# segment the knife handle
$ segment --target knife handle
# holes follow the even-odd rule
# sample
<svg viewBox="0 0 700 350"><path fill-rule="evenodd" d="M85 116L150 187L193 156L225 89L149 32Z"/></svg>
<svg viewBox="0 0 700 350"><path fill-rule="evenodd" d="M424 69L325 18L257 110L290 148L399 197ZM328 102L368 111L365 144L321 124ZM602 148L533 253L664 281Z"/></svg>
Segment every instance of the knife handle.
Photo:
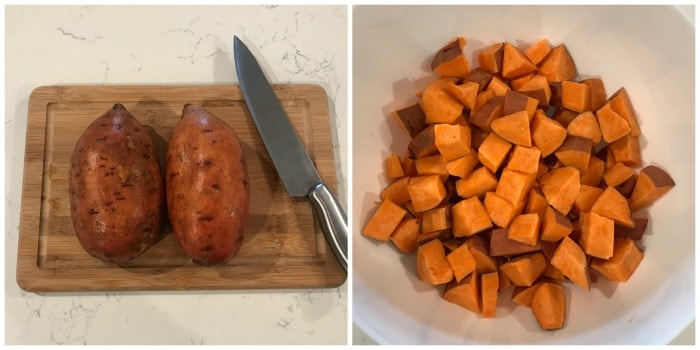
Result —
<svg viewBox="0 0 700 350"><path fill-rule="evenodd" d="M347 272L348 260L348 256L347 249L348 245L347 224L347 217L345 212L340 205L336 197L325 184L321 183L312 188L308 196L313 207L319 218L322 230L326 239L337 259Z"/></svg>

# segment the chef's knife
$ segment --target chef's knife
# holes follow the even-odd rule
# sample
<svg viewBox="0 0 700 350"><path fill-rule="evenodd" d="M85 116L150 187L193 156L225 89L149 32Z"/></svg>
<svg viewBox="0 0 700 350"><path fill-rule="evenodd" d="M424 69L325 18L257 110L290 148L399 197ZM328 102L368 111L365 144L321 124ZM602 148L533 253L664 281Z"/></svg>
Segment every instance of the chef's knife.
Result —
<svg viewBox="0 0 700 350"><path fill-rule="evenodd" d="M291 197L308 197L319 218L323 233L337 259L347 272L347 217L335 196L324 183L289 120L280 102L254 56L238 37L234 36L234 57L236 70L242 94L268 152L287 191Z"/></svg>

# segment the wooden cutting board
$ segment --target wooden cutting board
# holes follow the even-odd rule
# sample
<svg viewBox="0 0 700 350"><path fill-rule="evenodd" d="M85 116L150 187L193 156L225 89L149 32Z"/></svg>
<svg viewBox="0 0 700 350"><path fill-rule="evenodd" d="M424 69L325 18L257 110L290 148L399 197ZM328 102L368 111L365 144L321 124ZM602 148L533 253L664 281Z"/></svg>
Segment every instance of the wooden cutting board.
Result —
<svg viewBox="0 0 700 350"><path fill-rule="evenodd" d="M48 86L35 89L29 99L28 119L17 271L17 282L22 289L35 292L54 291L182 290L300 288L337 287L345 281L346 275L327 244L310 205L306 200L290 198L280 180L248 111L237 85L179 86ZM161 163L173 128L180 116L184 103L199 104L228 123L238 134L247 160L250 183L250 215L241 252L228 263L215 267L196 266L183 254L167 224L162 233L162 238L139 257L121 266L107 263L89 256L79 244L71 222L68 194L69 161L78 138L88 125L118 102L122 103L149 131L155 143ZM337 193L335 167L326 93L319 85L275 85L275 90L324 181Z"/></svg>

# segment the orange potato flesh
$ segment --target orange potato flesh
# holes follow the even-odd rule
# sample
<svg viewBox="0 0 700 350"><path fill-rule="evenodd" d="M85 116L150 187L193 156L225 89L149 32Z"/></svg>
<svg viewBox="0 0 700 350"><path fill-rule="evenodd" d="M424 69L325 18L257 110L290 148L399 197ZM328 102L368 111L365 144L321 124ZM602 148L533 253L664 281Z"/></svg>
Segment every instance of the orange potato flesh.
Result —
<svg viewBox="0 0 700 350"><path fill-rule="evenodd" d="M390 239L397 248L398 249L406 253L410 253L416 250L418 243L417 239L420 229L420 220L416 218L403 218L390 237Z"/></svg>
<svg viewBox="0 0 700 350"><path fill-rule="evenodd" d="M501 174L501 177L496 188L496 194L502 198L508 200L511 204L516 205L523 201L527 195L532 185L534 179L533 175L507 169L504 169Z"/></svg>
<svg viewBox="0 0 700 350"><path fill-rule="evenodd" d="M553 153L562 145L566 138L567 134L567 130L557 122L547 117L541 109L536 111L536 112L530 127L532 140L535 146L541 151L542 157L545 157Z"/></svg>
<svg viewBox="0 0 700 350"><path fill-rule="evenodd" d="M421 217L422 221L421 228L422 232L431 232L444 230L448 229L452 227L451 208L450 204L446 204L423 212Z"/></svg>
<svg viewBox="0 0 700 350"><path fill-rule="evenodd" d="M607 187L599 197L591 208L591 212L611 219L618 224L629 227L633 227L634 223L631 217L630 208L629 204L626 198L613 187Z"/></svg>
<svg viewBox="0 0 700 350"><path fill-rule="evenodd" d="M512 146L512 144L502 138L495 133L491 133L481 144L478 150L478 159L483 165L493 173L496 173L508 154Z"/></svg>
<svg viewBox="0 0 700 350"><path fill-rule="evenodd" d="M519 286L531 286L538 277L539 277L546 266L546 262L542 253L535 253L516 258L508 262L503 264L499 267L514 285Z"/></svg>
<svg viewBox="0 0 700 350"><path fill-rule="evenodd" d="M418 246L416 260L418 275L421 281L434 285L446 283L450 282L454 277L452 269L446 257L443 244L438 238Z"/></svg>
<svg viewBox="0 0 700 350"><path fill-rule="evenodd" d="M482 310L482 315L485 317L494 317L496 314L498 296L499 280L499 276L498 272L490 272L492 273L482 274L481 277L481 288Z"/></svg>
<svg viewBox="0 0 700 350"><path fill-rule="evenodd" d="M551 50L550 44L545 37L534 44L524 51L524 55L535 65L539 64L549 53Z"/></svg>
<svg viewBox="0 0 700 350"><path fill-rule="evenodd" d="M571 221L564 215L555 210L551 207L547 205L542 223L540 240L555 242L569 235L574 230Z"/></svg>
<svg viewBox="0 0 700 350"><path fill-rule="evenodd" d="M449 302L453 303L469 310L475 313L481 313L481 297L479 283L480 279L475 271L459 282L453 280L446 285L443 294L443 298Z"/></svg>
<svg viewBox="0 0 700 350"><path fill-rule="evenodd" d="M475 196L477 196L482 199L486 192L493 191L497 188L498 181L494 175L486 167L482 167L475 170L465 178L456 181L456 189L459 196L463 198L469 198Z"/></svg>
<svg viewBox="0 0 700 350"><path fill-rule="evenodd" d="M590 111L586 111L576 116L567 126L567 131L569 135L584 137L592 140L593 146L594 146L600 143L602 139L602 135L595 115Z"/></svg>
<svg viewBox="0 0 700 350"><path fill-rule="evenodd" d="M464 178L468 176L479 162L478 160L477 153L474 149L470 149L470 152L466 155L446 162L445 166L449 174L460 178Z"/></svg>
<svg viewBox="0 0 700 350"><path fill-rule="evenodd" d="M588 85L582 83L578 83L570 81L562 81L562 104L564 108L580 113L590 110L590 89Z"/></svg>
<svg viewBox="0 0 700 350"><path fill-rule="evenodd" d="M551 171L542 177L540 181L542 191L545 197L551 206L559 212L565 215L569 212L580 190L580 178L578 170L572 167L562 167Z"/></svg>
<svg viewBox="0 0 700 350"><path fill-rule="evenodd" d="M631 129L630 132L631 136L638 136L641 134L641 130L637 120L636 115L628 95L624 87L621 88L611 96L609 101L612 109L614 111L623 118L627 121Z"/></svg>
<svg viewBox="0 0 700 350"><path fill-rule="evenodd" d="M466 46L467 42L463 37L458 37L457 39L447 44L436 53L431 64L431 69L437 73L445 76L461 78L465 78L470 73L471 68L465 55L462 49Z"/></svg>
<svg viewBox="0 0 700 350"><path fill-rule="evenodd" d="M508 162L506 169L531 174L536 174L539 168L539 161L541 153L540 150L534 147L525 147L517 145L513 148L510 160Z"/></svg>
<svg viewBox="0 0 700 350"><path fill-rule="evenodd" d="M405 175L402 167L400 158L395 154L393 154L385 160L386 176L388 180L393 180L393 179L402 177Z"/></svg>
<svg viewBox="0 0 700 350"><path fill-rule="evenodd" d="M389 200L384 200L362 231L363 235L373 238L380 241L387 241L395 229L399 224L406 214L406 210Z"/></svg>
<svg viewBox="0 0 700 350"><path fill-rule="evenodd" d="M562 44L553 48L550 52L540 63L538 73L546 77L548 82L551 83L561 82L566 80L570 80L576 77L577 73L573 60L565 46Z"/></svg>
<svg viewBox="0 0 700 350"><path fill-rule="evenodd" d="M631 211L636 211L647 206L658 199L675 186L675 183L668 173L661 169L655 166L646 166L639 174L629 203Z"/></svg>
<svg viewBox="0 0 700 350"><path fill-rule="evenodd" d="M420 176L411 178L408 189L414 209L418 212L422 212L434 208L440 204L446 196L447 194L445 187L439 175L430 175L428 176Z"/></svg>
<svg viewBox="0 0 700 350"><path fill-rule="evenodd" d="M466 155L471 151L471 132L469 128L464 126L447 124L435 124L435 144L445 161L449 161Z"/></svg>
<svg viewBox="0 0 700 350"><path fill-rule="evenodd" d="M444 82L438 80L429 84L423 92L422 97L423 106L426 116L426 124L432 124L445 123L449 124L455 122L459 116L461 116L464 106L457 100L447 93L443 87Z"/></svg>
<svg viewBox="0 0 700 350"><path fill-rule="evenodd" d="M460 282L463 278L467 276L471 273L476 270L476 262L471 253L467 244L463 244L451 252L447 255L447 259L454 273L455 278L457 282Z"/></svg>
<svg viewBox="0 0 700 350"><path fill-rule="evenodd" d="M389 185L381 192L380 197L383 200L390 200L394 203L398 204L402 204L407 202L411 200L411 198L408 189L410 181L410 177L403 177L396 180Z"/></svg>
<svg viewBox="0 0 700 350"><path fill-rule="evenodd" d="M491 228L493 225L486 210L478 198L474 196L459 202L452 206L453 234L457 237L463 237L470 236L487 229Z"/></svg>
<svg viewBox="0 0 700 350"><path fill-rule="evenodd" d="M606 278L611 281L626 282L636 270L643 259L644 255L640 249L636 245L633 240L628 238L616 237L614 241L613 255L609 260L599 259L594 259L591 264L591 268L597 271Z"/></svg>
<svg viewBox="0 0 700 350"><path fill-rule="evenodd" d="M491 130L505 140L513 144L529 147L531 146L530 127L530 119L526 111L520 111L513 114L504 116L495 120L491 124Z"/></svg>
<svg viewBox="0 0 700 350"><path fill-rule="evenodd" d="M543 330L550 330L559 329L564 326L566 314L566 305L565 296L563 292L563 288L560 284L546 282L540 285L534 293L532 301L530 305L531 309L537 320Z"/></svg>
<svg viewBox="0 0 700 350"><path fill-rule="evenodd" d="M595 112L600 127L603 140L608 143L611 143L620 139L630 133L631 129L627 121L615 112L608 103Z"/></svg>
<svg viewBox="0 0 700 350"><path fill-rule="evenodd" d="M614 223L611 219L599 215L593 212L582 213L579 219L581 230L581 236L579 242L582 250L588 255L603 259L608 259L613 255L614 232Z"/></svg>
<svg viewBox="0 0 700 350"><path fill-rule="evenodd" d="M533 246L536 244L539 238L540 226L540 219L538 214L521 214L513 219L508 231L508 238L515 241Z"/></svg>
<svg viewBox="0 0 700 350"><path fill-rule="evenodd" d="M550 263L580 287L587 291L589 290L589 283L587 269L587 258L580 246L568 237L565 236L555 251Z"/></svg>
<svg viewBox="0 0 700 350"><path fill-rule="evenodd" d="M488 72L494 74L500 73L502 69L503 59L503 53L504 47L503 42L499 42L491 45L484 49L479 52L478 57L479 63L479 67Z"/></svg>
<svg viewBox="0 0 700 350"><path fill-rule="evenodd" d="M530 62L528 58L516 47L507 42L504 44L503 61L503 70L502 74L504 78L509 79L517 78L517 77L531 73L537 70L536 66Z"/></svg>

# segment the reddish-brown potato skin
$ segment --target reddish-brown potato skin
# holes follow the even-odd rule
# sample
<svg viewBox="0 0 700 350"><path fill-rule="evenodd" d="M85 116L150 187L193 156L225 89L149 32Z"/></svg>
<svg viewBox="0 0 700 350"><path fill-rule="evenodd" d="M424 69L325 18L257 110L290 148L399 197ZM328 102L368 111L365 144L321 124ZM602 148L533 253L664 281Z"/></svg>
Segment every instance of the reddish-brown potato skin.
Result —
<svg viewBox="0 0 700 350"><path fill-rule="evenodd" d="M174 128L166 155L166 193L169 217L175 237L182 248L195 264L208 266L222 264L230 260L240 249L242 244L249 211L249 188L246 162L238 137L228 124L199 106L187 103L183 110L181 119Z"/></svg>
<svg viewBox="0 0 700 350"><path fill-rule="evenodd" d="M90 255L103 260L119 264L130 260L138 256L155 243L161 227L165 203L163 176L157 160L154 144L144 127L120 103L98 118L83 132L73 151L69 173L69 187L72 223L79 242Z"/></svg>

